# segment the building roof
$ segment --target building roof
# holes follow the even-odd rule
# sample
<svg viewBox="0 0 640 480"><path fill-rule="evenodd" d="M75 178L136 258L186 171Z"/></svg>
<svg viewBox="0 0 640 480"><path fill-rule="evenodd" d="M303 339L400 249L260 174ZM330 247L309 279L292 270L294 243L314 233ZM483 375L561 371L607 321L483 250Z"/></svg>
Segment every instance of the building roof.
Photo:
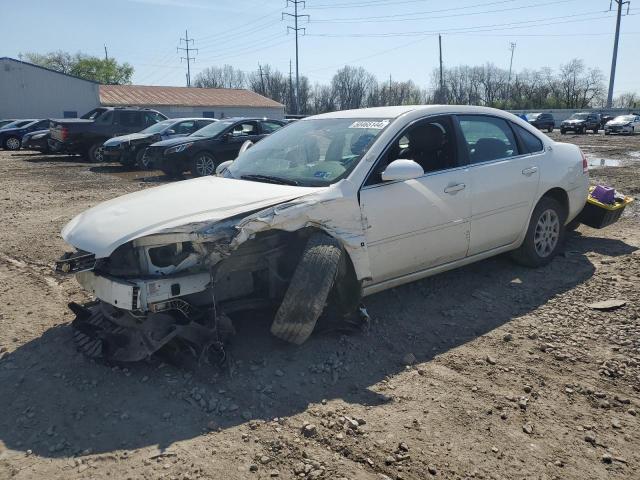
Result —
<svg viewBox="0 0 640 480"><path fill-rule="evenodd" d="M96 81L80 77L48 68L43 66L20 60L9 57L0 57L0 61L10 61L31 67L40 69L57 74L65 76L79 80L95 84L99 84Z"/></svg>
<svg viewBox="0 0 640 480"><path fill-rule="evenodd" d="M282 104L249 90L239 89L222 89L166 86L113 85L100 85L100 101L102 105L158 106L222 107L284 107Z"/></svg>

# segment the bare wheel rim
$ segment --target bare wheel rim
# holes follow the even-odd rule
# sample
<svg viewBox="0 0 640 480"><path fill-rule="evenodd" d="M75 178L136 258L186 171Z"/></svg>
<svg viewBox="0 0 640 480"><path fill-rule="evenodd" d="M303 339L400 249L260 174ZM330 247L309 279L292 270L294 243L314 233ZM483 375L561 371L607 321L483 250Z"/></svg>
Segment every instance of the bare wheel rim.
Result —
<svg viewBox="0 0 640 480"><path fill-rule="evenodd" d="M142 167L146 169L149 168L150 158L147 154L146 149L142 153L140 162Z"/></svg>
<svg viewBox="0 0 640 480"><path fill-rule="evenodd" d="M196 160L196 169L198 174L202 176L212 175L215 170L215 164L214 160L210 157L206 155L200 155Z"/></svg>
<svg viewBox="0 0 640 480"><path fill-rule="evenodd" d="M535 227L534 244L536 252L540 257L545 258L549 256L554 250L558 242L560 234L560 220L554 209L546 209L540 216Z"/></svg>
<svg viewBox="0 0 640 480"><path fill-rule="evenodd" d="M13 150L17 150L20 146L20 142L17 138L13 137L7 139L6 144L8 149Z"/></svg>

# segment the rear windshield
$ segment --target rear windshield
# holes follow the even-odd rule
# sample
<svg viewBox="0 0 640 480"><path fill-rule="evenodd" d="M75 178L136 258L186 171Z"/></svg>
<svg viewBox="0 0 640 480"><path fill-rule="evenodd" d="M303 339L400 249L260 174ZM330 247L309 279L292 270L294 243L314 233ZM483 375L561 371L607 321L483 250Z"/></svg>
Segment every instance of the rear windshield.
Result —
<svg viewBox="0 0 640 480"><path fill-rule="evenodd" d="M570 118L570 119L574 119L583 120L588 118L589 114L587 113L574 113Z"/></svg>

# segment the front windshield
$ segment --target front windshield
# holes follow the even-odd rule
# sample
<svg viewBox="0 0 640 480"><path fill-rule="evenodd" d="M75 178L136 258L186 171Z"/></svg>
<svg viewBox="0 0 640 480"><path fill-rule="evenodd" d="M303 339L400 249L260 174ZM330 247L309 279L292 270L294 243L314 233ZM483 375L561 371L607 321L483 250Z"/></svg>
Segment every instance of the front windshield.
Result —
<svg viewBox="0 0 640 480"><path fill-rule="evenodd" d="M526 116L528 120L534 120L538 118L538 117L542 114L538 113L527 114Z"/></svg>
<svg viewBox="0 0 640 480"><path fill-rule="evenodd" d="M583 120L587 118L589 114L587 113L575 113L577 114L573 114L570 118L572 119Z"/></svg>
<svg viewBox="0 0 640 480"><path fill-rule="evenodd" d="M141 131L140 133L147 134L152 134L159 133L163 131L167 128L174 124L176 122L173 120L166 120L157 123Z"/></svg>
<svg viewBox="0 0 640 480"><path fill-rule="evenodd" d="M28 121L23 120L19 120L7 124L1 127L3 129L15 128L19 128L35 121L31 120L26 120Z"/></svg>
<svg viewBox="0 0 640 480"><path fill-rule="evenodd" d="M387 119L355 119L323 119L305 120L293 123L264 139L238 157L228 168L227 175L236 178L263 181L270 181L305 186L326 186L336 182L348 175L382 131L391 121Z"/></svg>
<svg viewBox="0 0 640 480"><path fill-rule="evenodd" d="M230 121L217 121L219 122L214 122L198 130L189 136L196 137L214 137L233 125L236 122Z"/></svg>
<svg viewBox="0 0 640 480"><path fill-rule="evenodd" d="M615 122L623 122L621 121L627 122L631 122L634 120L635 116L633 115L622 115L624 116L619 116L615 118L614 119Z"/></svg>
<svg viewBox="0 0 640 480"><path fill-rule="evenodd" d="M84 119L94 120L107 110L108 109L102 108L97 108L88 112L79 118Z"/></svg>

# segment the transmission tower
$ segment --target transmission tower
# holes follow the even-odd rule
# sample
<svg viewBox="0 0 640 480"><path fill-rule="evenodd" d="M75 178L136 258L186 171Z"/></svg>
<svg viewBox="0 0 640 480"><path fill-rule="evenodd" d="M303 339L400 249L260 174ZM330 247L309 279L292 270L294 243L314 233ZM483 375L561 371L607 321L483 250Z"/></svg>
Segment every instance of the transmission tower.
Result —
<svg viewBox="0 0 640 480"><path fill-rule="evenodd" d="M619 39L622 11L624 5L627 4L627 14L629 14L630 0L610 0L610 11L614 1L617 5L617 15L615 36L612 61L606 108L612 108L613 93L615 78L617 58Z"/></svg>
<svg viewBox="0 0 640 480"><path fill-rule="evenodd" d="M199 49L193 48L194 39L189 39L187 30L185 30L185 38L180 38L179 46L184 42L186 47L177 46L177 52L183 51L186 52L186 57L181 57L181 61L186 60L187 64L187 70L186 79L187 87L191 87L190 64L191 61L195 61L195 57L190 56L190 52L198 52Z"/></svg>
<svg viewBox="0 0 640 480"><path fill-rule="evenodd" d="M287 25L287 33L292 29L295 33L295 53L296 75L295 104L295 113L299 114L299 44L298 40L299 32L306 33L306 29L299 26L298 19L305 17L309 20L310 16L306 14L299 14L298 12L300 4L303 8L307 7L304 0L287 0L287 8L291 3L294 8L294 13L282 12L282 17L283 21L286 15L294 19L294 26Z"/></svg>

